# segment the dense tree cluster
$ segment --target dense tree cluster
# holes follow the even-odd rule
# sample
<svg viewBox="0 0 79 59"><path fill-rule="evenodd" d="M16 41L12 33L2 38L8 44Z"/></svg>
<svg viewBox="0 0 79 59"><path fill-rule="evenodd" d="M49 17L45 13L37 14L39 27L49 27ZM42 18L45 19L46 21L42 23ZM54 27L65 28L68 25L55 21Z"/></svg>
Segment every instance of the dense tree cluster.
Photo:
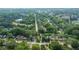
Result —
<svg viewBox="0 0 79 59"><path fill-rule="evenodd" d="M16 9L0 9L0 49L3 50L79 50L79 9L61 9L63 8L56 9L52 9L48 8L44 9L18 9L14 8Z"/></svg>

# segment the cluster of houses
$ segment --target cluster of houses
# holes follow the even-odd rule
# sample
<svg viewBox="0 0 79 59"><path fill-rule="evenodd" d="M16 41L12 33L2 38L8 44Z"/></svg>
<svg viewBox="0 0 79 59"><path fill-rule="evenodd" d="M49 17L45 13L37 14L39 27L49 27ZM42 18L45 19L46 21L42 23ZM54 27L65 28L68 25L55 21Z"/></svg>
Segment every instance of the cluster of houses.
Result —
<svg viewBox="0 0 79 59"><path fill-rule="evenodd" d="M10 37L6 35L0 35L1 40L2 39L7 38L13 38L17 40L29 40L34 41L36 39L33 37L28 38L26 37L21 35L13 36Z"/></svg>
<svg viewBox="0 0 79 59"><path fill-rule="evenodd" d="M6 35L0 35L0 38L11 38L22 39L26 39L26 37L18 35L19 36L12 36L10 37Z"/></svg>

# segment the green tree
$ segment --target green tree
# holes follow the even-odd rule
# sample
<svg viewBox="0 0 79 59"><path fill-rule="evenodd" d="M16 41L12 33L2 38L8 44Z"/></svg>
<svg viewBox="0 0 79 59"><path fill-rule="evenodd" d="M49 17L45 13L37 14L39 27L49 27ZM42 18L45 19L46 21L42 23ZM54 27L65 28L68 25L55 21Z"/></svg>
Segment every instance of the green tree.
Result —
<svg viewBox="0 0 79 59"><path fill-rule="evenodd" d="M4 40L2 39L0 39L0 46L3 46Z"/></svg>
<svg viewBox="0 0 79 59"><path fill-rule="evenodd" d="M56 33L56 29L54 25L52 25L49 23L48 23L44 25L47 30L47 32L52 33Z"/></svg>
<svg viewBox="0 0 79 59"><path fill-rule="evenodd" d="M45 48L46 45L41 45L41 50L46 50L46 46Z"/></svg>
<svg viewBox="0 0 79 59"><path fill-rule="evenodd" d="M37 44L33 44L32 46L32 50L40 50L40 46Z"/></svg>
<svg viewBox="0 0 79 59"><path fill-rule="evenodd" d="M79 50L79 41L77 40L73 40L71 43L72 48L78 50Z"/></svg>
<svg viewBox="0 0 79 59"><path fill-rule="evenodd" d="M26 41L22 41L21 43L17 43L17 44L15 49L18 50L29 50L30 49L29 44L28 45Z"/></svg>
<svg viewBox="0 0 79 59"><path fill-rule="evenodd" d="M5 41L2 39L0 39L0 49L3 50L5 48L3 48Z"/></svg>
<svg viewBox="0 0 79 59"><path fill-rule="evenodd" d="M15 40L10 38L11 39L6 39L6 48L10 50L14 50L16 46L16 44Z"/></svg>
<svg viewBox="0 0 79 59"><path fill-rule="evenodd" d="M72 37L78 39L79 39L79 26L78 25L74 25L74 26L69 27L65 30L65 34L66 33Z"/></svg>
<svg viewBox="0 0 79 59"><path fill-rule="evenodd" d="M63 49L62 45L60 45L58 41L53 41L49 44L49 48L52 50L62 50Z"/></svg>

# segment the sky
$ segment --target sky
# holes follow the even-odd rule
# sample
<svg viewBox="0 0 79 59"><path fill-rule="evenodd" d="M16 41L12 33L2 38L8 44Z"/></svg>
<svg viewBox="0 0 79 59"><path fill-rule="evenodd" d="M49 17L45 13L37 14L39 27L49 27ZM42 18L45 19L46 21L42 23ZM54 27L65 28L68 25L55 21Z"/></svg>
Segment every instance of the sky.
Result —
<svg viewBox="0 0 79 59"><path fill-rule="evenodd" d="M78 8L79 6L79 0L0 0L0 8Z"/></svg>

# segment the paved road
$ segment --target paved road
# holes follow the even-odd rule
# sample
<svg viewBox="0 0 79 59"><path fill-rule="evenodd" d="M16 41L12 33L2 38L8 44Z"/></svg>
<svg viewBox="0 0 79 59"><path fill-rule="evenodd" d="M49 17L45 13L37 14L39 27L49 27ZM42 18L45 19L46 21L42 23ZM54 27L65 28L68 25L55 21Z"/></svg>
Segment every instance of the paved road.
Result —
<svg viewBox="0 0 79 59"><path fill-rule="evenodd" d="M31 45L30 46L31 49L33 44L37 44L40 45L40 49L41 49L41 45L48 45L50 43L42 43L32 42L26 42ZM46 46L44 47L48 50L50 49Z"/></svg>
<svg viewBox="0 0 79 59"><path fill-rule="evenodd" d="M29 44L34 44L45 45L50 43L43 43L31 42L26 42Z"/></svg>
<svg viewBox="0 0 79 59"><path fill-rule="evenodd" d="M35 16L35 27L37 33L38 31L38 26L36 17L36 13L34 16Z"/></svg>

